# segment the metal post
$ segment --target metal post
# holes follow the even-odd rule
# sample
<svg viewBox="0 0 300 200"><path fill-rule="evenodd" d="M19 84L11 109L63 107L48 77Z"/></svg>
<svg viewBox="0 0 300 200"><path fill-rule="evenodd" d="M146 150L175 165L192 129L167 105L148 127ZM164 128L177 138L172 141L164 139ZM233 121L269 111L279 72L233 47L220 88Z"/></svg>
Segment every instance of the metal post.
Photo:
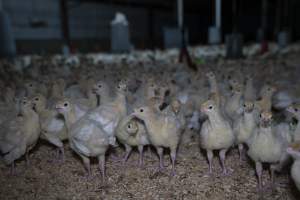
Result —
<svg viewBox="0 0 300 200"><path fill-rule="evenodd" d="M263 0L262 3L262 17L261 21L262 20L261 24L263 32L263 40L267 38L264 37L266 37L267 25L267 2L268 4L267 0Z"/></svg>
<svg viewBox="0 0 300 200"><path fill-rule="evenodd" d="M67 4L66 0L60 0L60 4L61 20L61 26L62 36L65 44L70 51L71 44L70 35L69 26L68 11Z"/></svg>
<svg viewBox="0 0 300 200"><path fill-rule="evenodd" d="M182 29L183 25L183 0L177 0L177 20L179 29Z"/></svg>
<svg viewBox="0 0 300 200"><path fill-rule="evenodd" d="M2 0L0 0L0 11L3 10L3 4Z"/></svg>
<svg viewBox="0 0 300 200"><path fill-rule="evenodd" d="M215 13L216 11L215 15L216 14L215 18L216 22L214 23L216 23L216 27L219 29L221 29L221 0L216 0Z"/></svg>
<svg viewBox="0 0 300 200"><path fill-rule="evenodd" d="M232 20L233 22L233 33L236 33L238 30L237 31L238 27L237 29L238 17L238 11L237 4L237 0L233 0L232 5L232 10L233 16L232 14L233 18Z"/></svg>
<svg viewBox="0 0 300 200"><path fill-rule="evenodd" d="M155 47L156 42L155 41L154 26L154 9L151 7L149 7L148 10L148 23L149 39L151 49L154 49Z"/></svg>

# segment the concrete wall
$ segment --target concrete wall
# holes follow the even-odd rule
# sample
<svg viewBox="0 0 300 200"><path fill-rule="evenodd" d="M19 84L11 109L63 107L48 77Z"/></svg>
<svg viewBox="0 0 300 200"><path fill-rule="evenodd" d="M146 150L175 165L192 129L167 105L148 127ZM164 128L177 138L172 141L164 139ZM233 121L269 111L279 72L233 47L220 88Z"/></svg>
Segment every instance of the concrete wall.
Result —
<svg viewBox="0 0 300 200"><path fill-rule="evenodd" d="M138 44L137 46L145 44L149 39L148 13L147 9L139 8L119 7L94 3L84 3L80 4L71 4L69 11L70 35L74 43L80 44L80 40L89 40L93 39L99 41L103 41L91 48L106 49L109 47L110 31L110 23L117 11L125 13L130 23L130 37ZM3 7L10 17L11 19L13 30L13 34L17 41L18 45L23 52L27 43L31 41L35 43L32 48L36 49L38 45L36 41L40 41L41 45L46 44L44 40L55 40L53 48L57 49L57 41L61 40L60 19L59 0L28 0L24 1L16 0L3 0ZM163 21L169 17L159 13L155 13L156 19L154 21L159 22L155 27L155 31L156 37L159 37L161 27L164 23ZM43 27L31 27L29 23L35 20L40 20L46 22L47 26ZM166 21L171 20L170 16ZM46 45L50 45L48 41Z"/></svg>

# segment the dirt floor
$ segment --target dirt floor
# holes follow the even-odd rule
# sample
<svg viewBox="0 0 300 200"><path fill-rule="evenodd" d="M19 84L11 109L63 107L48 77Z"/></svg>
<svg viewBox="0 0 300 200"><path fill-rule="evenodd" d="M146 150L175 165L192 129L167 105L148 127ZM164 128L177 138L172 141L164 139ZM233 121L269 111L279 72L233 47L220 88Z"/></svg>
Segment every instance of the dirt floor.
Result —
<svg viewBox="0 0 300 200"><path fill-rule="evenodd" d="M158 164L158 159L156 155L147 149L145 152L145 168L141 169L137 167L138 155L136 151L132 153L126 165L123 167L121 162L112 161L111 155L108 155L107 166L107 175L106 182L103 184L100 177L100 172L97 167L96 161L93 162L92 169L94 178L90 180L85 179L85 171L80 160L71 150L67 143L66 148L66 159L64 163L54 163L51 161L55 156L55 151L53 147L42 142L37 145L30 155L31 164L27 169L24 160L17 161L17 176L11 176L7 167L1 164L0 167L0 200L13 199L46 199L67 200L86 199L90 200L99 199L192 199L210 199L214 200L235 199L248 199L252 200L259 199L256 186L257 182L251 162L246 161L241 164L239 163L238 154L236 149L231 150L228 155L227 164L233 171L230 176L222 176L219 161L215 156L214 165L214 176L207 176L208 166L205 158L199 148L197 142L191 145L180 149L176 166L177 175L173 177L169 176L171 171L169 157L165 154L165 164L167 168L164 172L156 172ZM264 199L281 200L289 199L294 200L300 199L300 195L295 188L287 173L277 174L277 184L276 189L273 193L268 187L270 180L268 171L266 170L263 178L266 189L264 193ZM122 149L118 148L115 153L120 157L124 153Z"/></svg>

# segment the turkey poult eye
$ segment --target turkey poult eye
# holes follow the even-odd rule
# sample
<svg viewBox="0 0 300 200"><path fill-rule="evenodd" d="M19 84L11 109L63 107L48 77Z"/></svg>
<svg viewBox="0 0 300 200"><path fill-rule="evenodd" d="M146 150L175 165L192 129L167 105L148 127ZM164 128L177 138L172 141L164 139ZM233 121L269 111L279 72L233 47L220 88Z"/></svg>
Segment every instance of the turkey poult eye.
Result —
<svg viewBox="0 0 300 200"><path fill-rule="evenodd" d="M298 112L298 109L297 108L293 109L297 112Z"/></svg>
<svg viewBox="0 0 300 200"><path fill-rule="evenodd" d="M130 124L129 126L128 124L128 128L131 128Z"/></svg>
<svg viewBox="0 0 300 200"><path fill-rule="evenodd" d="M64 107L67 107L68 105L68 103L66 103L65 102Z"/></svg>
<svg viewBox="0 0 300 200"><path fill-rule="evenodd" d="M145 110L141 109L140 108L140 112L143 112Z"/></svg>
<svg viewBox="0 0 300 200"><path fill-rule="evenodd" d="M213 107L214 106L209 106L209 109L212 109Z"/></svg>
<svg viewBox="0 0 300 200"><path fill-rule="evenodd" d="M35 98L35 101L39 101L39 98Z"/></svg>
<svg viewBox="0 0 300 200"><path fill-rule="evenodd" d="M98 88L101 88L102 86L103 85L98 85Z"/></svg>

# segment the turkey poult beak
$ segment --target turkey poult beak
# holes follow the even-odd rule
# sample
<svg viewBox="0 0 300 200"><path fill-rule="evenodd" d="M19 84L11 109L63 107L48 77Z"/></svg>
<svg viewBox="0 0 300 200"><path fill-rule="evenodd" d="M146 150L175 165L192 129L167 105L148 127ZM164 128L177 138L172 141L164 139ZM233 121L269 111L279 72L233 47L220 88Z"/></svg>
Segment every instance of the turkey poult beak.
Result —
<svg viewBox="0 0 300 200"><path fill-rule="evenodd" d="M60 112L64 109L60 106L56 105L55 109L59 112Z"/></svg>
<svg viewBox="0 0 300 200"><path fill-rule="evenodd" d="M95 94L97 94L97 90L94 86L92 89L92 93Z"/></svg>
<svg viewBox="0 0 300 200"><path fill-rule="evenodd" d="M269 127L271 124L272 120L269 118L263 118L261 124L262 122L262 126L265 127Z"/></svg>
<svg viewBox="0 0 300 200"><path fill-rule="evenodd" d="M36 109L36 103L32 103L32 108L34 111L38 111Z"/></svg>
<svg viewBox="0 0 300 200"><path fill-rule="evenodd" d="M291 112L292 112L292 107L290 106L286 108L286 111Z"/></svg>

